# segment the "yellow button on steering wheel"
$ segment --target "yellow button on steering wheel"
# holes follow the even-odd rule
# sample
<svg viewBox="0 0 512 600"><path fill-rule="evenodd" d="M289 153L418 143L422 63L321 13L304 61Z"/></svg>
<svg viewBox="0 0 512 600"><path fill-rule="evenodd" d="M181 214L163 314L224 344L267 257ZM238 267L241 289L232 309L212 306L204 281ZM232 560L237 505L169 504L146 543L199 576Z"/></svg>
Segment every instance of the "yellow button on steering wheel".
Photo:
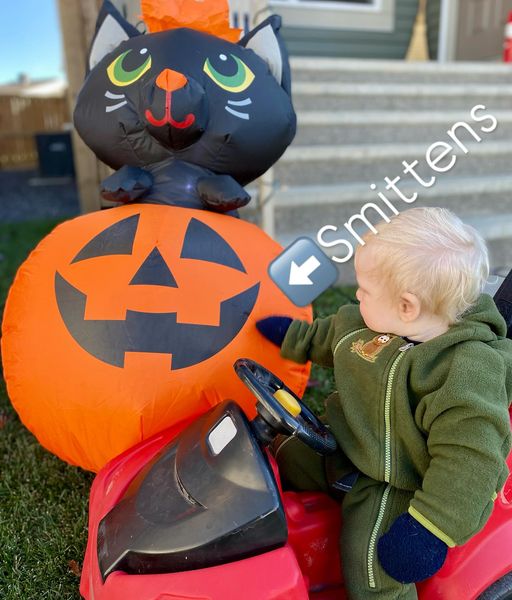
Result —
<svg viewBox="0 0 512 600"><path fill-rule="evenodd" d="M296 417L301 413L301 409L300 405L290 392L284 389L278 389L273 395L276 400L294 417Z"/></svg>

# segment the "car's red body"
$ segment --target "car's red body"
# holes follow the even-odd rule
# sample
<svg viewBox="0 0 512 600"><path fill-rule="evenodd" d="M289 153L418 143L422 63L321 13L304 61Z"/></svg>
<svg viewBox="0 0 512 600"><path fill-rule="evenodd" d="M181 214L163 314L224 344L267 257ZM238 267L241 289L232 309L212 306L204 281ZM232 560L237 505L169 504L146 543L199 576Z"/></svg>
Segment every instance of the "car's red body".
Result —
<svg viewBox="0 0 512 600"><path fill-rule="evenodd" d="M345 597L339 563L338 542L341 523L339 505L327 496L319 493L282 493L288 527L288 543L283 547L246 559L212 567L175 573L152 575L133 575L118 571L111 573L103 583L98 564L97 537L99 522L116 504L136 474L167 444L176 437L188 424L183 424L169 429L131 449L112 461L98 473L92 488L90 502L89 539L83 569L80 590L86 600L241 600L340 600ZM420 600L474 600L495 581L512 570L512 476L496 500L494 512L483 530L463 546L451 549L443 569L429 580L418 585ZM279 478L275 462L271 460L278 483ZM512 467L512 454L509 458L509 467Z"/></svg>

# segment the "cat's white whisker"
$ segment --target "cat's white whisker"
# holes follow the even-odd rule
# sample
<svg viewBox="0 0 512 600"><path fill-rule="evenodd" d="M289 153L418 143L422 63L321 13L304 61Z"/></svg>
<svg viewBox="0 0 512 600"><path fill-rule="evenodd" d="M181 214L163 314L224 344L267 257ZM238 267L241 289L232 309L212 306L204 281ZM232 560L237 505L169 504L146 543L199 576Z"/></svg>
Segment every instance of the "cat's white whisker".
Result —
<svg viewBox="0 0 512 600"><path fill-rule="evenodd" d="M124 101L117 104L116 105L108 106L105 109L107 113L114 111L118 109L127 104L127 102L125 99Z"/></svg>
<svg viewBox="0 0 512 600"><path fill-rule="evenodd" d="M225 110L233 115L237 117L245 120L249 120L249 114L240 112L234 110L228 106L225 106Z"/></svg>
<svg viewBox="0 0 512 600"><path fill-rule="evenodd" d="M106 91L105 93L105 97L107 97L109 99L114 99L112 100L125 98L125 94L115 94L109 91Z"/></svg>
<svg viewBox="0 0 512 600"><path fill-rule="evenodd" d="M228 104L236 106L246 106L252 104L252 102L251 98L247 98L240 101L228 100Z"/></svg>

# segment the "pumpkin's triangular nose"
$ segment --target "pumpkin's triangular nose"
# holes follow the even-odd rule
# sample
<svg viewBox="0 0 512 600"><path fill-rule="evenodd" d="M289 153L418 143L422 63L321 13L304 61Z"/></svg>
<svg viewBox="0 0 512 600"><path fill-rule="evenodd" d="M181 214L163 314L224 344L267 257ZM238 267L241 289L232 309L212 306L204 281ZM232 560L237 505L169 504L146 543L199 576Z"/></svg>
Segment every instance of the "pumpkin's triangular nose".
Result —
<svg viewBox="0 0 512 600"><path fill-rule="evenodd" d="M155 285L171 287L178 287L177 283L159 251L156 247L155 247L130 282L130 285Z"/></svg>
<svg viewBox="0 0 512 600"><path fill-rule="evenodd" d="M156 80L156 85L165 91L172 92L185 86L188 80L184 75L180 73L167 68L159 74Z"/></svg>

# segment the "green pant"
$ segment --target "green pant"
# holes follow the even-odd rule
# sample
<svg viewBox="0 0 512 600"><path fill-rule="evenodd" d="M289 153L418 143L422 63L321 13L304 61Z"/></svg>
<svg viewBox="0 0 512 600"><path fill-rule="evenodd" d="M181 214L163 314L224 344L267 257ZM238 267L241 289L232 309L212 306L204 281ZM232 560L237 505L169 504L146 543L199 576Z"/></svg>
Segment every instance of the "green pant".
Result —
<svg viewBox="0 0 512 600"><path fill-rule="evenodd" d="M402 584L387 575L380 565L377 555L377 540L387 531L394 520L399 514L407 511L413 493L392 487L385 483L376 481L360 474L352 490L341 496L342 504L342 530L340 544L340 552L346 590L349 600L418 600L415 584ZM328 473L332 467L329 463L333 459L325 459L295 438L290 438L277 447L276 454L284 489L319 491L329 492ZM337 469L344 461L338 457L335 461Z"/></svg>

